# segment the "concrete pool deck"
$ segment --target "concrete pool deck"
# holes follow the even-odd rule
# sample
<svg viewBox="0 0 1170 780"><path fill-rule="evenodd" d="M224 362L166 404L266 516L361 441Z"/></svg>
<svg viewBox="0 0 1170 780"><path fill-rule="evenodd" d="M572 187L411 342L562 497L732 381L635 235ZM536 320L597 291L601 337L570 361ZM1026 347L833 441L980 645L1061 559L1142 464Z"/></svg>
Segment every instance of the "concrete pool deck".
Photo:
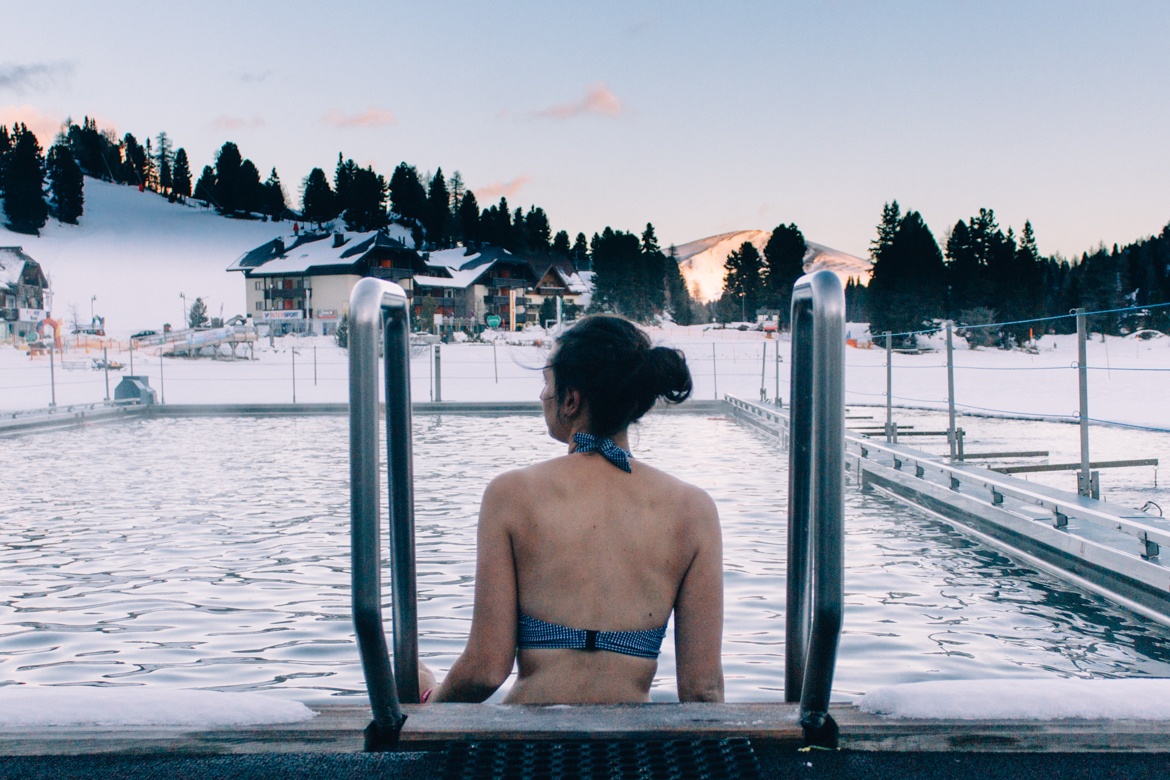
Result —
<svg viewBox="0 0 1170 780"><path fill-rule="evenodd" d="M450 743L474 741L595 741L747 738L755 745L795 751L803 745L797 703L703 704L650 703L629 705L531 706L457 704L403 706L408 717L401 735L401 751L410 752L440 750ZM851 705L836 705L831 711L840 728L840 749L850 751L893 753L967 752L982 753L1160 753L1170 753L1170 723L1163 721L1071 719L1061 720L939 720L888 718L863 712ZM363 733L371 718L368 706L325 705L314 707L315 719L290 724L199 729L188 727L46 727L0 732L0 756L164 755L168 756L325 753L362 753Z"/></svg>

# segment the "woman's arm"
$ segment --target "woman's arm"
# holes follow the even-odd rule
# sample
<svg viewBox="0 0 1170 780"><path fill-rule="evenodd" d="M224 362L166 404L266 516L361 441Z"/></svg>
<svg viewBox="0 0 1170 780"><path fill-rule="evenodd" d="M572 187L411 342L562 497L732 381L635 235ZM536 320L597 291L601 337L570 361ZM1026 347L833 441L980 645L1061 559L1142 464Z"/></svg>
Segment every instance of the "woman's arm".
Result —
<svg viewBox="0 0 1170 780"><path fill-rule="evenodd" d="M516 656L517 598L515 565L508 528L520 503L517 499L523 488L515 474L505 474L490 482L482 501L478 526L476 579L472 623L467 646L428 701L467 702L482 702L498 689L511 673Z"/></svg>
<svg viewBox="0 0 1170 780"><path fill-rule="evenodd" d="M723 559L721 534L716 507L708 495L701 492L695 503L696 519L694 525L698 548L681 584L675 607L675 633L677 688L680 701L699 701L722 702L724 698L724 682L721 659L723 616Z"/></svg>

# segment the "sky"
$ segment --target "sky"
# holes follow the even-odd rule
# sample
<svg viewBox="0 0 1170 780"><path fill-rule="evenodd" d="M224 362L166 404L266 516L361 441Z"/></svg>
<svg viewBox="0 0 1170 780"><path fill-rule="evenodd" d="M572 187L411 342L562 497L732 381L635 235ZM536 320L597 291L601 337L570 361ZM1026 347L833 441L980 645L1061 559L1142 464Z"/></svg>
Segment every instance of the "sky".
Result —
<svg viewBox="0 0 1170 780"><path fill-rule="evenodd" d="M541 205L557 230L590 234L607 226L638 232L651 221L665 246L721 233L796 223L810 240L864 257L886 200L920 212L937 237L981 208L994 208L1000 224L1020 230L1031 219L1042 253L1075 257L1103 242L1124 244L1159 231L1170 221L1170 3L1113 1L745 2L442 2L246 2L21 2L0 0L0 124L25 121L46 144L65 117L94 116L100 125L144 139L164 131L188 152L196 176L224 141L233 140L265 175L275 166L291 199L299 205L300 183L314 166L332 174L339 152L388 176L401 160L427 171L459 172L484 207L505 194L511 207Z"/></svg>

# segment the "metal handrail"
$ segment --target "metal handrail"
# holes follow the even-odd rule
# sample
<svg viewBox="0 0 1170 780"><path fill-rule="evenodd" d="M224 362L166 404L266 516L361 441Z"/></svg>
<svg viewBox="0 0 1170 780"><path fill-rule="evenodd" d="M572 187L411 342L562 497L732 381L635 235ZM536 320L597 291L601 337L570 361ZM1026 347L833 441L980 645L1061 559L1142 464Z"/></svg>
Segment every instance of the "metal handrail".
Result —
<svg viewBox="0 0 1170 780"><path fill-rule="evenodd" d="M411 426L409 316L407 295L399 285L368 277L358 282L351 292L349 312L350 434L352 599L356 635L373 716L365 735L366 751L394 750L405 718L399 701L418 703L417 581L415 576ZM392 672L382 618L378 434L379 405L377 365L380 330L384 340L386 423L394 652Z"/></svg>
<svg viewBox="0 0 1170 780"><path fill-rule="evenodd" d="M836 748L838 728L828 711L843 610L844 532L844 293L839 279L832 271L823 270L801 277L794 286L791 307L792 340L789 469L785 700L801 703L801 723L806 744Z"/></svg>

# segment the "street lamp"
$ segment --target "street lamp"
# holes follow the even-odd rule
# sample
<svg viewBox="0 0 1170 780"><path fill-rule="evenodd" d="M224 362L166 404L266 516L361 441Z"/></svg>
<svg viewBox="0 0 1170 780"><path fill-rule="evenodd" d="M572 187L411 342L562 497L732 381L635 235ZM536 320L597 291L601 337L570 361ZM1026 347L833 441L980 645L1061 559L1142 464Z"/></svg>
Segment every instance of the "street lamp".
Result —
<svg viewBox="0 0 1170 780"><path fill-rule="evenodd" d="M182 300L182 304L183 316L181 322L180 328L184 328L187 327L187 307L185 299L185 293L181 292L180 296Z"/></svg>
<svg viewBox="0 0 1170 780"><path fill-rule="evenodd" d="M97 318L95 316L94 303L96 300L96 295L91 295L91 326Z"/></svg>
<svg viewBox="0 0 1170 780"><path fill-rule="evenodd" d="M739 295L741 299L741 322L746 322L745 299L745 292L740 290Z"/></svg>

